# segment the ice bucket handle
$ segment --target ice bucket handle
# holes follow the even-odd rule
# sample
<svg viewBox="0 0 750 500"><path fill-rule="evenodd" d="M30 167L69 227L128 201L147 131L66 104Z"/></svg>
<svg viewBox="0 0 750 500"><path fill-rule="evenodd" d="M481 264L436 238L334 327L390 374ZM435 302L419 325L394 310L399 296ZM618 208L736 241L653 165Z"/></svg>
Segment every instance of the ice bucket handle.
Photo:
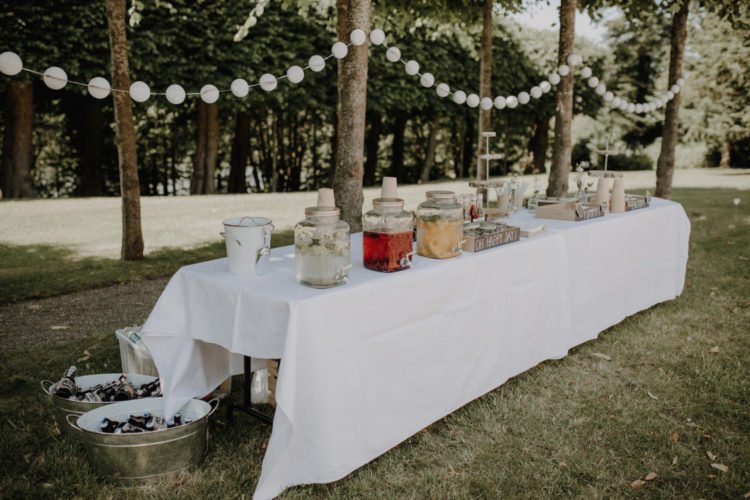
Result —
<svg viewBox="0 0 750 500"><path fill-rule="evenodd" d="M45 393L46 393L51 396L53 394L49 391L55 384L54 382L45 379L40 382L40 384ZM45 383L48 384L45 388Z"/></svg>
<svg viewBox="0 0 750 500"><path fill-rule="evenodd" d="M219 234L224 238L230 238L236 242L238 246L242 246L240 241L237 238L230 234L225 232L220 232Z"/></svg>
<svg viewBox="0 0 750 500"><path fill-rule="evenodd" d="M82 429L77 425L78 424L70 421L71 417L77 418L81 416L80 414L70 413L65 416L65 419L69 425L71 427L75 430L82 433Z"/></svg>

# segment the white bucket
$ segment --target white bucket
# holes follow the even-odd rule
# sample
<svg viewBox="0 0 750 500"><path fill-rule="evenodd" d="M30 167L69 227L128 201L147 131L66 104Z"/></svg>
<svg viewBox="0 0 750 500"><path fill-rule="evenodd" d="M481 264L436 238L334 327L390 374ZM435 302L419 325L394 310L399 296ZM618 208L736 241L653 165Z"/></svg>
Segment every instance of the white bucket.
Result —
<svg viewBox="0 0 750 500"><path fill-rule="evenodd" d="M242 276L263 275L267 269L270 251L271 235L274 227L270 219L263 217L238 217L223 220L225 231L220 233L225 239L230 272Z"/></svg>

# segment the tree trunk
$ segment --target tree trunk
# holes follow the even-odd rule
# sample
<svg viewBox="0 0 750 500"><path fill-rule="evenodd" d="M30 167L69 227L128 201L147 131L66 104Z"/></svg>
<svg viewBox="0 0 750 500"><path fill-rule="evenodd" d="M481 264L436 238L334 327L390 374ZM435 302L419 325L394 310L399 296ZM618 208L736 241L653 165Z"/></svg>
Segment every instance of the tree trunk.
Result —
<svg viewBox="0 0 750 500"><path fill-rule="evenodd" d="M135 133L130 95L125 92L113 92L120 180L122 200L123 230L121 256L124 260L139 260L143 258L144 245L141 228L140 201L140 188L138 176ZM106 0L106 6L109 30L109 37L112 67L112 87L118 89L128 89L130 85L125 15L126 11L126 0Z"/></svg>
<svg viewBox="0 0 750 500"><path fill-rule="evenodd" d="M82 196L102 196L102 175L101 175L103 130L104 126L101 106L98 100L85 96L82 103L84 109L83 128L78 134L82 136L80 141L81 153L81 182L78 193Z"/></svg>
<svg viewBox="0 0 750 500"><path fill-rule="evenodd" d="M672 183L675 159L675 149L678 141L679 121L679 111L681 99L681 93L677 93L667 105L665 113L661 150L657 163L655 195L670 200L672 196ZM684 51L687 33L686 27L689 7L689 0L684 0L678 12L674 15L671 30L671 40L668 88L672 87L681 76Z"/></svg>
<svg viewBox="0 0 750 500"><path fill-rule="evenodd" d="M2 196L6 198L25 198L34 196L31 175L31 171L33 160L33 85L32 81L16 80L10 80L7 89L5 129L3 149L2 175L0 179L0 189L2 189Z"/></svg>
<svg viewBox="0 0 750 500"><path fill-rule="evenodd" d="M472 162L474 158L474 121L467 116L465 123L465 127L463 149L463 154L462 177L466 177L469 176Z"/></svg>
<svg viewBox="0 0 750 500"><path fill-rule="evenodd" d="M368 121L370 124L369 133L366 139L366 160L364 170L364 177L363 181L365 186L371 186L375 184L375 176L377 167L379 144L382 127L382 115L376 111L371 111Z"/></svg>
<svg viewBox="0 0 750 500"><path fill-rule="evenodd" d="M358 46L350 46L348 57L339 60L338 85L338 126L336 160L336 168L333 185L337 204L341 209L342 219L350 225L352 233L361 231L363 198L362 187L364 170L363 165L368 63L368 43ZM370 33L370 0L337 0L337 32L339 40L348 41L351 31L358 28Z"/></svg>
<svg viewBox="0 0 750 500"><path fill-rule="evenodd" d="M437 133L440 122L440 117L437 113L431 122L430 127L428 142L425 160L420 178L420 183L424 183L430 181L430 174L435 162L435 153L437 142Z"/></svg>
<svg viewBox="0 0 750 500"><path fill-rule="evenodd" d="M720 168L729 168L731 165L731 144L728 140L723 143L720 164Z"/></svg>
<svg viewBox="0 0 750 500"><path fill-rule="evenodd" d="M193 171L190 189L190 194L212 194L216 192L216 182L215 175L218 152L219 126L218 121L218 107L215 103L209 104L201 101L198 106L199 117L198 128L198 137L193 165Z"/></svg>
<svg viewBox="0 0 750 500"><path fill-rule="evenodd" d="M233 193L247 193L246 175L246 171L250 149L250 113L243 111L238 111L236 115L235 130L231 151L230 168L230 172L228 182L228 192Z"/></svg>
<svg viewBox="0 0 750 500"><path fill-rule="evenodd" d="M547 195L555 197L564 196L568 190L568 179L571 168L572 152L572 146L571 131L573 115L573 73L572 68L569 74L561 78L557 91L556 99L555 132L552 163L547 191ZM558 59L558 65L568 64L567 59L569 55L573 53L573 48L575 36L575 22L576 0L562 0L560 7L560 21Z"/></svg>
<svg viewBox="0 0 750 500"><path fill-rule="evenodd" d="M529 150L533 157L533 163L532 172L528 173L545 173L545 163L548 146L549 124L550 117L544 116L536 123L533 136L530 141Z"/></svg>
<svg viewBox="0 0 750 500"><path fill-rule="evenodd" d="M393 176L397 178L398 182L404 182L404 143L407 118L405 112L397 112L394 125L394 136L392 144L392 150L391 171Z"/></svg>
<svg viewBox="0 0 750 500"><path fill-rule="evenodd" d="M492 97L491 81L492 79L492 52L493 18L492 14L493 0L484 0L482 7L483 25L481 38L480 59L480 98ZM491 131L491 110L483 110L480 105L479 112L477 149L476 174L476 179L487 179L487 174L486 169L481 168L482 163L479 159L480 155L487 153L486 148L486 140L482 140L482 132Z"/></svg>

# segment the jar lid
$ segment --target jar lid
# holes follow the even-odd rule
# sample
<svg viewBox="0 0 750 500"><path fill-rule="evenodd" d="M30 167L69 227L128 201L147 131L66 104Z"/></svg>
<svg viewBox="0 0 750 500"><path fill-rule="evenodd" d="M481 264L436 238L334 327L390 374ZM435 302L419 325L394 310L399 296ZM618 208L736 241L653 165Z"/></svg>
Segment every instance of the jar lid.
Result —
<svg viewBox="0 0 750 500"><path fill-rule="evenodd" d="M322 217L327 217L340 216L340 209L336 207L330 207L317 206L313 207L309 207L305 208L305 216Z"/></svg>
<svg viewBox="0 0 750 500"><path fill-rule="evenodd" d="M434 191L427 191L426 196L429 199L455 199L455 193L451 191L441 190L436 190Z"/></svg>
<svg viewBox="0 0 750 500"><path fill-rule="evenodd" d="M399 198L377 198L373 200L373 206L376 208L402 208L404 205L404 200Z"/></svg>
<svg viewBox="0 0 750 500"><path fill-rule="evenodd" d="M222 222L225 226L238 227L258 227L268 225L272 223L271 219L264 217L260 217L247 216L243 217L237 217L226 219Z"/></svg>

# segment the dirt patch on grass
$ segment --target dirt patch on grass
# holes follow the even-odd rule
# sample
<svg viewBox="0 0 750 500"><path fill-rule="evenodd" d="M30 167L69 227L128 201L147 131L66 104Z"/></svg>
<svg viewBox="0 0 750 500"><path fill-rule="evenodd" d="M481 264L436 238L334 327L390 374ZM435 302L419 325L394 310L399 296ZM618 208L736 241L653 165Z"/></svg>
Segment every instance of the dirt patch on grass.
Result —
<svg viewBox="0 0 750 500"><path fill-rule="evenodd" d="M111 332L114 337L115 330L125 326L143 323L166 285L168 278L141 280L125 284L106 287L49 298L26 301L0 306L0 343L5 353L28 348L32 348L43 344L52 349L71 340L82 338L95 333Z"/></svg>

